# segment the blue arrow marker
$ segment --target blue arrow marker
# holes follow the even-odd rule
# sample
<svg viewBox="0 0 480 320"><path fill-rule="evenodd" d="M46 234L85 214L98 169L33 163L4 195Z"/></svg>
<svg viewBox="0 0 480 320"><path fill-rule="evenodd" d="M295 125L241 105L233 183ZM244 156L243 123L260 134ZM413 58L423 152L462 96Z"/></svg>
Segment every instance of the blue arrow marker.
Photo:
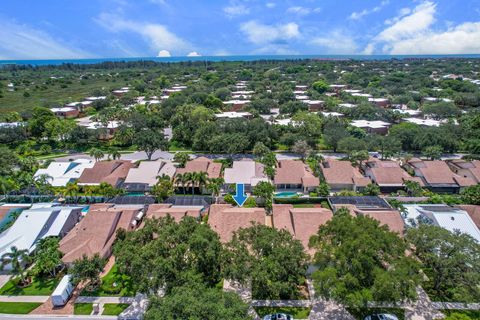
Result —
<svg viewBox="0 0 480 320"><path fill-rule="evenodd" d="M237 182L236 187L236 194L233 198L239 207L242 207L248 197L244 194L244 184L238 184Z"/></svg>

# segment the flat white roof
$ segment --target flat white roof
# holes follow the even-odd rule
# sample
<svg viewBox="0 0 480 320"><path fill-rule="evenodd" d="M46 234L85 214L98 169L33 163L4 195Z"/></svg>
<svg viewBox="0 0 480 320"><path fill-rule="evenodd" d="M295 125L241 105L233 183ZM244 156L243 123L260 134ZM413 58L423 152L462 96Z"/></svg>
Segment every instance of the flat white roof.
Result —
<svg viewBox="0 0 480 320"><path fill-rule="evenodd" d="M225 183L230 184L239 183L248 184L254 186L261 181L268 181L268 179L263 172L258 172L261 166L254 161L250 160L242 160L240 161L234 161L232 167L233 168L226 168L224 172L224 179Z"/></svg>
<svg viewBox="0 0 480 320"><path fill-rule="evenodd" d="M52 186L65 186L69 182L79 178L80 176L86 168L92 168L94 165L94 160L81 159L70 162L51 162L47 168L42 169L38 169L34 176L36 179L42 175L46 175L49 182Z"/></svg>
<svg viewBox="0 0 480 320"><path fill-rule="evenodd" d="M390 126L390 123L382 121L376 121L358 120L353 120L351 123L351 125L356 127L363 128L384 128Z"/></svg>
<svg viewBox="0 0 480 320"><path fill-rule="evenodd" d="M428 119L410 118L404 118L403 120L407 122L413 123L418 125L429 126L433 126L437 127L441 125L439 124L446 122L444 121L440 121L432 119Z"/></svg>
<svg viewBox="0 0 480 320"><path fill-rule="evenodd" d="M222 113L216 114L214 115L218 118L239 118L248 117L252 115L251 113L247 112L224 112Z"/></svg>

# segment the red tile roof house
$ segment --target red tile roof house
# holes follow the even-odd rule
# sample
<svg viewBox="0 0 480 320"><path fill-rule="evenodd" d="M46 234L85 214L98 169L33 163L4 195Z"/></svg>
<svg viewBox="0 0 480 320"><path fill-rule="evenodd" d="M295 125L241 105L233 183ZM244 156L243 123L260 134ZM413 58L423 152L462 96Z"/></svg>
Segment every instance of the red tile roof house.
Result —
<svg viewBox="0 0 480 320"><path fill-rule="evenodd" d="M447 162L451 170L455 173L465 178L469 178L476 182L477 184L480 183L480 160L467 161L458 159L460 160L454 160Z"/></svg>
<svg viewBox="0 0 480 320"><path fill-rule="evenodd" d="M199 219L202 211L203 207L187 207L183 206L179 207L172 206L171 204L150 204L146 213L146 218L155 218L159 219L168 216L170 216L175 219L176 222L180 222L183 217L188 216Z"/></svg>
<svg viewBox="0 0 480 320"><path fill-rule="evenodd" d="M215 204L210 206L209 213L208 223L212 229L218 233L222 242L227 242L231 240L234 232L242 228L247 228L253 224L251 223L266 224L266 216L264 208L244 208L234 207L229 204Z"/></svg>
<svg viewBox="0 0 480 320"><path fill-rule="evenodd" d="M288 190L302 192L304 193L312 191L319 185L319 179L313 175L310 168L306 164L301 161L297 160L280 160L277 164L276 173L274 179L274 184L277 190L277 191L284 190Z"/></svg>
<svg viewBox="0 0 480 320"><path fill-rule="evenodd" d="M415 181L419 183L423 188L424 185L422 179L418 177L413 177L408 174L397 162L393 161L383 161L373 158L364 164L363 168L365 175L371 179L373 183L376 183L380 188L381 192L385 193L389 193L404 189L404 185L405 181Z"/></svg>
<svg viewBox="0 0 480 320"><path fill-rule="evenodd" d="M113 161L102 161L96 162L94 166L90 168L85 169L81 175L78 180L78 185L99 185L104 182L109 184L115 187L118 187L124 181L127 176L130 169L134 165L129 161L115 160Z"/></svg>
<svg viewBox="0 0 480 320"><path fill-rule="evenodd" d="M60 242L59 250L64 253L62 261L67 264L73 263L75 260L79 259L84 255L91 257L97 253L103 258L108 258L112 252L112 246L115 240L117 229L123 229L129 231L134 229L137 214L143 209L143 206L116 206L112 204L91 205L89 212L85 216Z"/></svg>
<svg viewBox="0 0 480 320"><path fill-rule="evenodd" d="M336 192L344 190L348 190L359 191L366 187L371 181L369 177L364 177L360 171L357 167L352 166L351 162L347 161L343 161L332 159L326 159L321 165L322 174L326 182L330 187L331 191Z"/></svg>
<svg viewBox="0 0 480 320"><path fill-rule="evenodd" d="M206 157L199 157L187 162L184 168L177 168L175 175L176 176L180 174L190 173L203 172L207 173L208 178L212 179L213 178L220 178L221 174L222 164L214 162ZM175 181L175 176L174 179Z"/></svg>
<svg viewBox="0 0 480 320"><path fill-rule="evenodd" d="M480 229L480 205L457 205L459 206L454 206L456 207L466 211L473 221L478 228Z"/></svg>
<svg viewBox="0 0 480 320"><path fill-rule="evenodd" d="M277 229L284 229L290 232L294 238L301 241L306 251L313 256L314 252L309 249L308 245L310 237L318 232L319 227L328 222L334 216L331 210L323 208L294 208L293 205L287 204L277 204L273 206L273 226Z"/></svg>
<svg viewBox="0 0 480 320"><path fill-rule="evenodd" d="M470 178L461 176L451 171L448 165L445 161L438 160L432 161L424 161L417 158L413 158L405 164L406 168L413 170L416 176L421 178L425 186L431 191L445 193L458 193L462 188L477 184L476 182Z"/></svg>

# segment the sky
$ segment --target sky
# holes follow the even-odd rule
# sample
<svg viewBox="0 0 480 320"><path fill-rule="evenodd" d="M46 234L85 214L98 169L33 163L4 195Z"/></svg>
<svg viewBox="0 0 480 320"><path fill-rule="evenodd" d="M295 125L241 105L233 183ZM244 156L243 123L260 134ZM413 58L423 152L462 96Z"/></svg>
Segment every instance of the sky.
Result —
<svg viewBox="0 0 480 320"><path fill-rule="evenodd" d="M202 0L3 0L0 9L0 60L17 59L64 59L201 55L206 56L283 54L480 54L480 0L283 0Z"/></svg>

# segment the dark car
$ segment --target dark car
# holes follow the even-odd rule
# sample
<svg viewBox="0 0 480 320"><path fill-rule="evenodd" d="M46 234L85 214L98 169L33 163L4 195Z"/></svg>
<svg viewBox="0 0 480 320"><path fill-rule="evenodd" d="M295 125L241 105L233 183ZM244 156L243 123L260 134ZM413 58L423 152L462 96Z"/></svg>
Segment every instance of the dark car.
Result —
<svg viewBox="0 0 480 320"><path fill-rule="evenodd" d="M264 320L293 320L295 319L291 316L286 314L281 313L277 313L277 314L266 315L263 319Z"/></svg>

